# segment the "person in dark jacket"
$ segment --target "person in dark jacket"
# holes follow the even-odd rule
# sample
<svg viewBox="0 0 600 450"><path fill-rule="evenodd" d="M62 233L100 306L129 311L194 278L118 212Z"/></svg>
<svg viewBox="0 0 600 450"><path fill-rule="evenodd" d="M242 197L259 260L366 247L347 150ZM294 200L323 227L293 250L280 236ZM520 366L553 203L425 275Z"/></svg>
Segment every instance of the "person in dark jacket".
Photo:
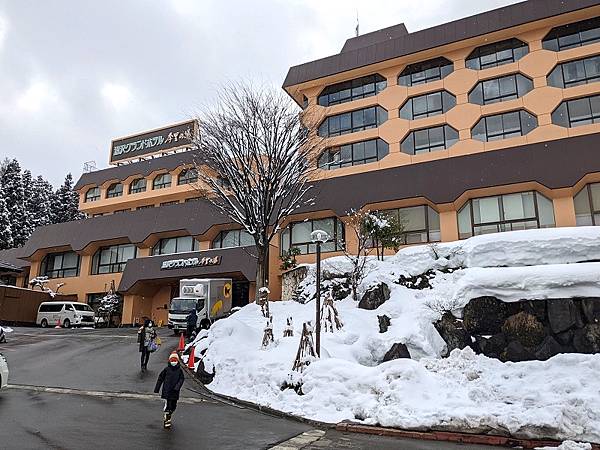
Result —
<svg viewBox="0 0 600 450"><path fill-rule="evenodd" d="M196 311L197 307L187 316L187 336L188 342L192 340L197 328L197 320L198 316Z"/></svg>
<svg viewBox="0 0 600 450"><path fill-rule="evenodd" d="M156 340L157 335L155 331L151 320L146 320L144 324L138 331L138 335L139 351L141 354L141 367L142 371L146 370L149 358L151 352L150 347L152 343Z"/></svg>
<svg viewBox="0 0 600 450"><path fill-rule="evenodd" d="M165 400L164 415L164 428L170 428L171 424L171 418L177 406L180 390L184 382L184 374L182 368L180 367L178 354L174 352L169 356L169 362L166 368L162 370L158 377L154 392L158 393L162 384L162 389L161 398Z"/></svg>

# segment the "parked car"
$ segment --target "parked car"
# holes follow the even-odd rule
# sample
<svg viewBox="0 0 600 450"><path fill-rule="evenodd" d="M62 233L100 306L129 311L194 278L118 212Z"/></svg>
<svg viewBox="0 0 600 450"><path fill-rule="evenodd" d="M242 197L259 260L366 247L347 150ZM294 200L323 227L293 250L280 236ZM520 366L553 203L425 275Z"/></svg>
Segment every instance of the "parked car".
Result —
<svg viewBox="0 0 600 450"><path fill-rule="evenodd" d="M7 386L8 382L9 371L7 362L4 356L0 352L0 390L5 388Z"/></svg>
<svg viewBox="0 0 600 450"><path fill-rule="evenodd" d="M95 327L95 314L92 308L85 303L61 301L63 302L44 302L40 304L37 315L36 324L44 328L59 324L66 328L73 326L86 326Z"/></svg>

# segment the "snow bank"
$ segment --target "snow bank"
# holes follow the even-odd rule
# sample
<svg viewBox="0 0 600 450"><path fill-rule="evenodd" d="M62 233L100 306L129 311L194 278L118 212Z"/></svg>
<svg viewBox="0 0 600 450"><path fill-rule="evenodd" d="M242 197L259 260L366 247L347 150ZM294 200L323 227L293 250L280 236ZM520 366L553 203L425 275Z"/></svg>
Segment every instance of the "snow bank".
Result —
<svg viewBox="0 0 600 450"><path fill-rule="evenodd" d="M508 433L518 437L600 442L600 410L597 406L600 393L600 355L564 354L543 362L504 363L474 353L469 349L453 351L447 359L440 359L446 346L432 324L441 314L433 305L447 302L460 308L473 297L492 295L507 301L585 296L600 297L600 263L583 261L600 260L600 226L505 233L478 237L456 243L406 248L384 261L369 260L370 270L360 288L361 293L374 283L385 282L390 288L390 299L374 311L360 310L351 297L335 303L344 326L339 332L322 334L322 358L309 366L301 376L303 396L281 386L288 380L299 342L302 323L315 318L314 303L270 302L275 342L265 349L261 348L265 320L255 304L248 305L199 336L197 352L206 349L204 361L208 373L214 368L216 375L209 387L214 391L302 416L327 422L349 420L418 430L431 428L464 431ZM433 270L432 289L411 290L396 283L400 275L417 275ZM406 344L412 358L381 363L385 353L397 342ZM343 257L327 259L323 265L325 270L343 272L350 268ZM307 299L314 291L314 266L303 284ZM392 319L387 333L379 333L377 316L384 314ZM286 317L294 317L294 337L282 338Z"/></svg>
<svg viewBox="0 0 600 450"><path fill-rule="evenodd" d="M557 447L539 447L535 450L592 450L591 444L587 443L582 443L576 442L569 440L567 440Z"/></svg>

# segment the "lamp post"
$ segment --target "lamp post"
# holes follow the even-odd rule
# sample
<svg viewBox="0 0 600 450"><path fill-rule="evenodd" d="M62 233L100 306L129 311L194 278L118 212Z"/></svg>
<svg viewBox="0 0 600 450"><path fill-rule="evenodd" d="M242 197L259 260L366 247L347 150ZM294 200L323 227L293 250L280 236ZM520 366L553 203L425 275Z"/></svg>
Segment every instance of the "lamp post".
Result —
<svg viewBox="0 0 600 450"><path fill-rule="evenodd" d="M329 235L324 230L316 230L311 233L311 241L316 244L317 255L316 266L316 324L315 332L316 336L316 352L318 357L320 357L320 331L321 327L320 320L320 305L321 271L321 245L329 240Z"/></svg>

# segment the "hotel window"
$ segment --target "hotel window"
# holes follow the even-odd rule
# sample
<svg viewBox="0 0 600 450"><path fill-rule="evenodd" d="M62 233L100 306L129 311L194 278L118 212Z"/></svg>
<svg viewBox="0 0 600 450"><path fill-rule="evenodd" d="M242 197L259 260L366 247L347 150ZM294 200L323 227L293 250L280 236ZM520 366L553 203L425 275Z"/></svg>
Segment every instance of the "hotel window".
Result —
<svg viewBox="0 0 600 450"><path fill-rule="evenodd" d="M154 255L172 254L190 252L199 250L199 242L191 236L181 236L183 237L166 238L160 239L153 248L152 253Z"/></svg>
<svg viewBox="0 0 600 450"><path fill-rule="evenodd" d="M431 82L445 78L448 75L453 72L453 63L445 58L440 57L433 59L408 65L400 74L398 78L398 84L404 86L412 86Z"/></svg>
<svg viewBox="0 0 600 450"><path fill-rule="evenodd" d="M554 211L552 201L537 192L524 192L469 200L458 212L459 237L462 239L477 235L508 231L555 227Z"/></svg>
<svg viewBox="0 0 600 450"><path fill-rule="evenodd" d="M481 70L489 68L511 63L519 60L527 54L528 54L529 48L527 44L515 38L486 45L476 48L467 58L465 62L467 68L477 70Z"/></svg>
<svg viewBox="0 0 600 450"><path fill-rule="evenodd" d="M152 204L150 205L145 205L139 206L135 209L137 210L150 209L155 207L156 206Z"/></svg>
<svg viewBox="0 0 600 450"><path fill-rule="evenodd" d="M163 174L161 174L155 177L153 181L153 189L156 190L170 187L172 182L172 179L171 174L167 173Z"/></svg>
<svg viewBox="0 0 600 450"><path fill-rule="evenodd" d="M85 202L92 202L96 201L100 199L100 188L98 187L93 187L88 190L85 195Z"/></svg>
<svg viewBox="0 0 600 450"><path fill-rule="evenodd" d="M318 162L318 167L327 170L338 169L338 168L365 164L378 161L384 157L389 153L389 145L380 138L376 139L344 145L327 149L320 155Z"/></svg>
<svg viewBox="0 0 600 450"><path fill-rule="evenodd" d="M439 213L432 208L426 205L411 207L378 211L377 214L381 217L391 216L401 224L404 230L399 244L402 245L432 242L439 242L441 238Z"/></svg>
<svg viewBox="0 0 600 450"><path fill-rule="evenodd" d="M137 247L130 244L124 244L105 247L101 247L94 255L92 261L92 275L123 272L123 271L128 260L136 258L137 252Z"/></svg>
<svg viewBox="0 0 600 450"><path fill-rule="evenodd" d="M445 113L456 105L456 99L453 95L446 91L440 91L422 95L408 99L400 109L400 117L409 120L415 120L427 117L431 117Z"/></svg>
<svg viewBox="0 0 600 450"><path fill-rule="evenodd" d="M282 231L281 236L281 252L287 251L294 246L299 249L301 254L305 254L316 253L316 246L311 239L311 232L317 230L322 230L327 232L330 238L326 243L322 244L321 248L323 252L330 252L342 250L344 239L344 229L343 224L337 217L331 218L309 220L298 222L294 222Z"/></svg>
<svg viewBox="0 0 600 450"><path fill-rule="evenodd" d="M469 94L469 103L481 105L486 105L516 99L522 97L533 89L533 81L521 74L513 74L492 79L482 81L477 84Z"/></svg>
<svg viewBox="0 0 600 450"><path fill-rule="evenodd" d="M600 18L589 19L553 28L542 41L542 48L553 51L559 51L591 44L600 41Z"/></svg>
<svg viewBox="0 0 600 450"><path fill-rule="evenodd" d="M567 62L557 65L547 77L547 81L549 86L561 88L568 88L600 81L600 55L596 55L591 57Z"/></svg>
<svg viewBox="0 0 600 450"><path fill-rule="evenodd" d="M147 183L145 178L139 178L132 181L129 186L129 193L132 194L138 193L145 192L147 187Z"/></svg>
<svg viewBox="0 0 600 450"><path fill-rule="evenodd" d="M177 200L172 201L164 202L160 203L160 206L168 206L177 204L180 202Z"/></svg>
<svg viewBox="0 0 600 450"><path fill-rule="evenodd" d="M106 192L106 198L114 198L119 197L123 195L123 185L120 183L112 183L108 188Z"/></svg>
<svg viewBox="0 0 600 450"><path fill-rule="evenodd" d="M576 219L576 226L600 226L600 183L587 184L574 198Z"/></svg>
<svg viewBox="0 0 600 450"><path fill-rule="evenodd" d="M361 131L368 129L376 128L387 120L388 115L386 110L379 106L375 106L350 112L327 117L319 127L318 134L322 137L326 137L337 136L349 133Z"/></svg>
<svg viewBox="0 0 600 450"><path fill-rule="evenodd" d="M190 202L194 202L202 200L202 197L191 197L193 198L189 198L185 199L185 201L186 203Z"/></svg>
<svg viewBox="0 0 600 450"><path fill-rule="evenodd" d="M564 127L569 128L596 123L600 123L600 94L594 96L581 98L564 101L556 108L552 114L552 123Z"/></svg>
<svg viewBox="0 0 600 450"><path fill-rule="evenodd" d="M229 230L225 231L221 231L217 236L212 242L211 247L214 248L245 247L255 245L254 238L245 230Z"/></svg>
<svg viewBox="0 0 600 450"><path fill-rule="evenodd" d="M434 127L412 131L401 143L401 151L407 154L414 155L442 150L449 148L458 141L458 131L447 125L443 125Z"/></svg>
<svg viewBox="0 0 600 450"><path fill-rule="evenodd" d="M318 98L318 104L325 107L343 103L376 95L386 88L387 83L385 78L378 74L367 76L328 86L321 93Z"/></svg>
<svg viewBox="0 0 600 450"><path fill-rule="evenodd" d="M196 183L198 180L198 174L197 169L193 168L188 168L190 169L183 169L179 175L178 178L177 184L180 185Z"/></svg>
<svg viewBox="0 0 600 450"><path fill-rule="evenodd" d="M525 135L537 127L537 118L524 110L520 110L484 117L471 129L472 138L485 142L500 140Z"/></svg>
<svg viewBox="0 0 600 450"><path fill-rule="evenodd" d="M70 251L71 252L54 253L50 253L43 258L40 271L40 276L46 276L49 278L58 278L75 277L79 275L80 265L80 258L77 253Z"/></svg>
<svg viewBox="0 0 600 450"><path fill-rule="evenodd" d="M128 212L132 210L130 209L118 209L120 210L115 210L113 214L118 214Z"/></svg>

